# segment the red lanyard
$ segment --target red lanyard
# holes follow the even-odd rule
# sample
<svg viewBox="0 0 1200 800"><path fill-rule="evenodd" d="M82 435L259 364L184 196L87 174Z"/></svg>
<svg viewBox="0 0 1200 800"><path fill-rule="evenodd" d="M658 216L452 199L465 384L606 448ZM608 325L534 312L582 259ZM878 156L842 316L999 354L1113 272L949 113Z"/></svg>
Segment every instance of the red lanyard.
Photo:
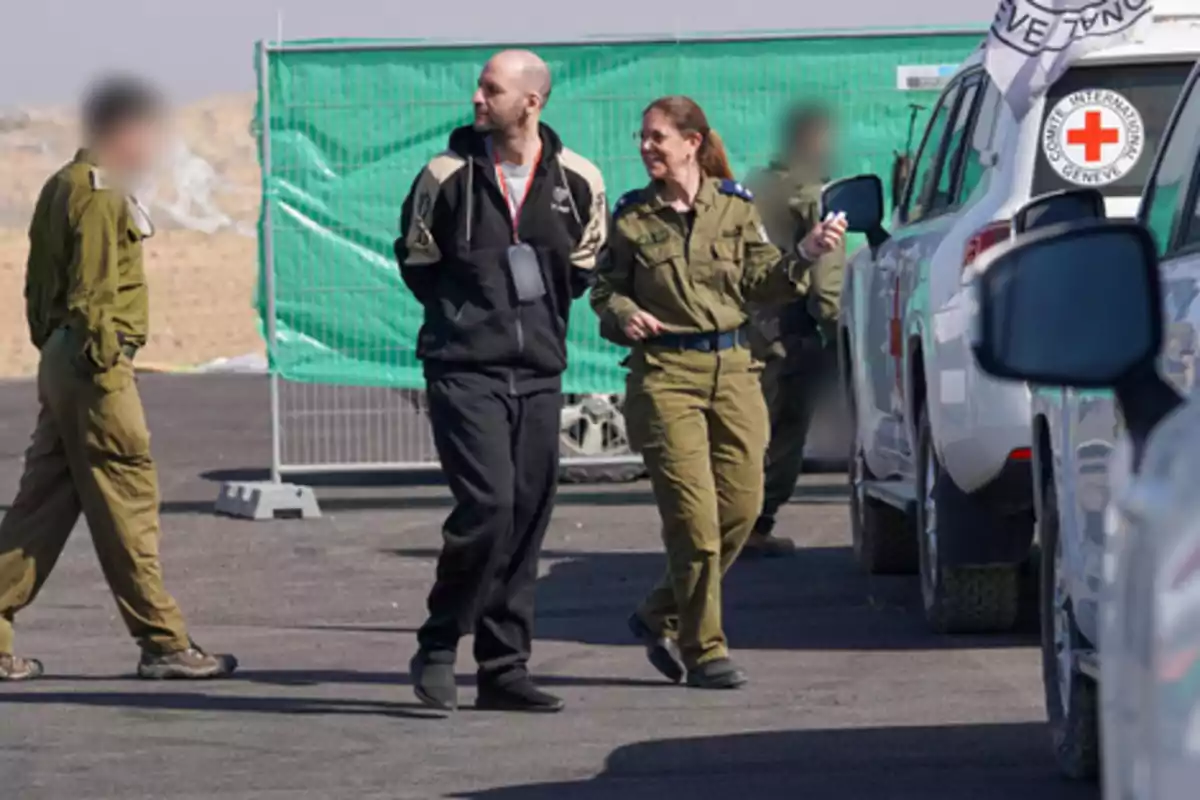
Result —
<svg viewBox="0 0 1200 800"><path fill-rule="evenodd" d="M532 185L534 177L542 155L542 148L539 144L539 149L532 163L524 191L519 201L514 204L510 198L508 184L502 170L499 154L493 149L493 159L496 171L496 176L505 201L512 215L514 243L518 240L517 233L520 215Z"/></svg>

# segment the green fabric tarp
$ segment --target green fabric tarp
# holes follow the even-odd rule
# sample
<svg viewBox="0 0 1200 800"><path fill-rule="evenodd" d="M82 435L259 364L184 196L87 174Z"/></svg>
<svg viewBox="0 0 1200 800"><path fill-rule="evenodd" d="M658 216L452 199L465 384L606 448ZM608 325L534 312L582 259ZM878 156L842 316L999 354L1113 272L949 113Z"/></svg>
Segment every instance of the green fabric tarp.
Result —
<svg viewBox="0 0 1200 800"><path fill-rule="evenodd" d="M270 137L259 149L264 158L263 209L260 225L260 277L256 303L265 333L268 285L274 293L275 335L267 348L272 371L291 381L403 388L424 388L414 348L422 312L400 279L392 251L401 203L422 165L445 146L450 130L470 120L470 102L480 66L495 47L345 41L275 45L259 60L260 90L257 129ZM735 172L741 176L768 161L776 145L781 113L795 99L820 99L836 109L841 123L839 175L873 172L887 179L893 154L905 145L912 102L931 106L935 92L897 90L898 66L957 64L981 43L979 35L933 34L915 36L787 37L713 41L586 43L535 48L549 63L556 81L545 119L571 147L594 161L604 173L610 201L645 182L634 136L642 108L658 95L687 93L699 102L727 143ZM623 351L599 339L595 317L583 298L572 309L565 391L575 393L621 393L624 386ZM268 252L274 281L267 283Z"/></svg>

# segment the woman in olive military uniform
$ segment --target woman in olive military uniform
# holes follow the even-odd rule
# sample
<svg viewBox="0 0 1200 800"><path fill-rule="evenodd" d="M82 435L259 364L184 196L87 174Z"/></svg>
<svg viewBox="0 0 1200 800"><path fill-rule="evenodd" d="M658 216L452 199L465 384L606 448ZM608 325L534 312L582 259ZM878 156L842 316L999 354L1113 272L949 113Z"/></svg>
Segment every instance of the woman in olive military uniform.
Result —
<svg viewBox="0 0 1200 800"><path fill-rule="evenodd" d="M724 147L695 102L685 97L667 97L654 101L643 113L640 150L651 184L621 197L614 208L612 237L591 297L605 338L631 348L625 412L632 445L643 453L659 509L668 564L666 575L630 619L631 630L646 646L651 663L670 680L704 688L734 688L745 683L745 675L730 661L721 622L721 579L751 532L762 500L764 452L768 434L768 418L759 381L760 363L752 358L746 341L747 302L786 302L804 294L810 264L840 243L845 227L839 220L820 224L796 245L797 256L785 255L769 243L749 192L733 180Z"/></svg>

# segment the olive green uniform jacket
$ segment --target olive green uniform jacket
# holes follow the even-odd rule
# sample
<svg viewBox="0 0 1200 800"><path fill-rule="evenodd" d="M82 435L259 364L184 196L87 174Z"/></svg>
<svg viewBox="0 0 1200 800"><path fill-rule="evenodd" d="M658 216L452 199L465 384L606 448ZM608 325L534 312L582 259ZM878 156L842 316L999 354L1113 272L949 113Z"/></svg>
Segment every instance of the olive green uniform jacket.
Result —
<svg viewBox="0 0 1200 800"><path fill-rule="evenodd" d="M728 334L746 326L748 303L789 302L807 292L809 264L783 253L771 243L749 192L734 181L707 179L701 186L690 214L679 213L661 200L654 186L624 195L615 208L609 247L602 259L590 300L600 318L602 335L616 343L633 346L624 413L631 446L642 453L654 488L668 560L666 574L637 611L643 623L658 634L677 638L684 663L690 670L728 655L721 619L721 578L743 547L755 523L763 498L763 457L768 435L768 417L759 380L762 364L739 337ZM651 313L673 334L727 334L691 338L715 343L707 350L663 340L631 343L621 331L639 309Z"/></svg>

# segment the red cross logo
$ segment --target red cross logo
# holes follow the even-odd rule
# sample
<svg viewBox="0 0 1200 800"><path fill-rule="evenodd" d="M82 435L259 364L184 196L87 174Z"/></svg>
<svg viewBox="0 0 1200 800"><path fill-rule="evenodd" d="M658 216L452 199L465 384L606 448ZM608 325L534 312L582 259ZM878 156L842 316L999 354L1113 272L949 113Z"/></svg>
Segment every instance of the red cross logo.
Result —
<svg viewBox="0 0 1200 800"><path fill-rule="evenodd" d="M1087 111L1085 117L1085 123L1082 128L1070 129L1067 133L1067 143L1071 145L1082 145L1085 149L1085 162L1090 163L1099 162L1102 158L1102 149L1105 144L1118 144L1120 140L1120 130L1116 128L1107 128L1103 127L1101 111Z"/></svg>

